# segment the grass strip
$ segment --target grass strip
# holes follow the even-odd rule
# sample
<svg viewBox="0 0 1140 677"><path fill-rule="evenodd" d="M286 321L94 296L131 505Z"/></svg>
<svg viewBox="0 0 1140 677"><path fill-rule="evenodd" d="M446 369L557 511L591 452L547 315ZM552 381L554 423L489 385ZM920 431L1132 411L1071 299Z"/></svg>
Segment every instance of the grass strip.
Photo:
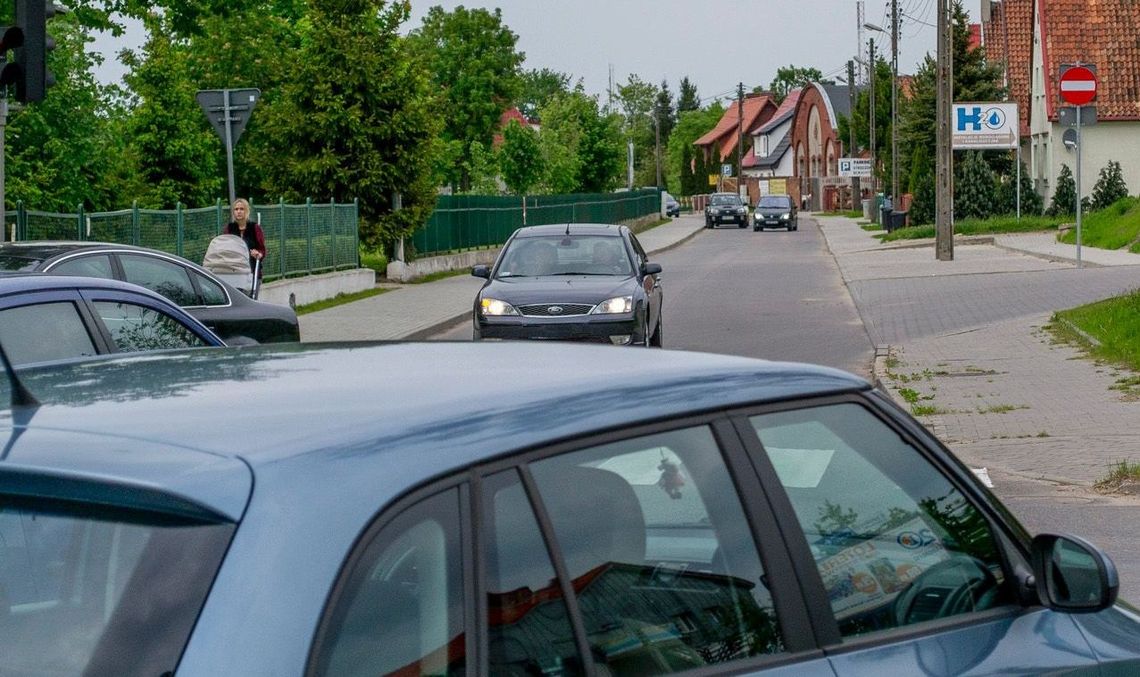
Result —
<svg viewBox="0 0 1140 677"><path fill-rule="evenodd" d="M386 288L373 288L358 292L350 293L342 293L332 298L301 305L294 309L298 316L338 306L371 297L390 291Z"/></svg>

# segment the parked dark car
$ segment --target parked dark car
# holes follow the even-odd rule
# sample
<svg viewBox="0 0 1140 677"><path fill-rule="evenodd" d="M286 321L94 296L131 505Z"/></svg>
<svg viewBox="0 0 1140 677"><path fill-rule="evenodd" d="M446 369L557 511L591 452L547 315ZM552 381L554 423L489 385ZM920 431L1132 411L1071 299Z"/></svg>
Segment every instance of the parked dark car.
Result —
<svg viewBox="0 0 1140 677"><path fill-rule="evenodd" d="M654 346L663 346L661 265L652 263L632 232L625 226L593 224L575 224L523 227L511 235L492 267L476 265L471 274L487 280L475 298L473 312L473 339L554 339Z"/></svg>
<svg viewBox="0 0 1140 677"><path fill-rule="evenodd" d="M665 206L666 216L671 217L680 217L681 206L678 200L670 194L666 192L663 195L665 202Z"/></svg>
<svg viewBox="0 0 1140 677"><path fill-rule="evenodd" d="M713 228L723 223L735 223L741 228L747 227L748 221L748 212L747 207L739 195L735 193L712 193L709 198L706 208L706 228Z"/></svg>
<svg viewBox="0 0 1140 677"><path fill-rule="evenodd" d="M299 341L299 325L296 313L289 307L253 300L200 266L180 257L155 250L112 243L39 241L0 244L0 271L32 271L60 275L76 275L124 280L156 291L182 307L231 345Z"/></svg>
<svg viewBox="0 0 1140 677"><path fill-rule="evenodd" d="M13 274L0 276L0 340L13 364L20 365L105 354L225 345L220 339L190 315L161 296L138 286L113 280L78 277L60 277L36 274Z"/></svg>
<svg viewBox="0 0 1140 677"><path fill-rule="evenodd" d="M18 372L39 406L16 403L0 412L0 581L4 594L0 649L5 673L17 675L341 676L386 675L658 674L887 675L1136 674L1140 669L1140 621L1134 608L1115 601L1118 579L1108 556L1076 537L1029 535L964 465L908 415L863 380L829 369L708 354L530 343L480 344L453 342L331 346L289 344L230 351L186 351L30 368ZM235 406L235 392L257 409Z"/></svg>
<svg viewBox="0 0 1140 677"><path fill-rule="evenodd" d="M792 198L788 195L767 195L760 198L753 213L753 230L757 231L767 228L784 228L789 231L798 230L798 211Z"/></svg>

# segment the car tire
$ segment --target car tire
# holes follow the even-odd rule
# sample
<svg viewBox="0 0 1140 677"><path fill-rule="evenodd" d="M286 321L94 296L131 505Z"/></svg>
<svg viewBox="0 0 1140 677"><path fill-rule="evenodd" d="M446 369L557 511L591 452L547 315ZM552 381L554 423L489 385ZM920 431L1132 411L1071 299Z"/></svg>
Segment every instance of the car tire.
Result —
<svg viewBox="0 0 1140 677"><path fill-rule="evenodd" d="M754 225L753 228L754 232L757 232L761 231L761 226L759 225Z"/></svg>
<svg viewBox="0 0 1140 677"><path fill-rule="evenodd" d="M738 228L743 228L747 227L747 223L743 221L739 222L738 223Z"/></svg>

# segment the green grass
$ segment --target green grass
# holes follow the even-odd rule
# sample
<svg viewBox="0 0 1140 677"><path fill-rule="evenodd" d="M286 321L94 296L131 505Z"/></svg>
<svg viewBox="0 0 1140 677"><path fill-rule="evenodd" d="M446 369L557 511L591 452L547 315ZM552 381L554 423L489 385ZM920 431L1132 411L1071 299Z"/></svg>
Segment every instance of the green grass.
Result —
<svg viewBox="0 0 1140 677"><path fill-rule="evenodd" d="M918 392L909 388L901 388L898 392L901 397L909 404L913 405L919 401L920 397Z"/></svg>
<svg viewBox="0 0 1140 677"><path fill-rule="evenodd" d="M471 274L471 267L467 267L454 270L439 271L415 278L409 281L412 284L418 284L431 282L447 278Z"/></svg>
<svg viewBox="0 0 1140 677"><path fill-rule="evenodd" d="M912 414L919 417L926 416L939 415L949 413L945 410L935 405L912 405Z"/></svg>
<svg viewBox="0 0 1140 677"><path fill-rule="evenodd" d="M1028 409L1028 407L1023 405L1014 405L1001 404L997 405L994 405L987 408L978 408L978 414L987 414L994 413L1001 414L1020 409Z"/></svg>
<svg viewBox="0 0 1140 677"><path fill-rule="evenodd" d="M1019 221L1013 216L1001 216L983 220L967 219L955 222L954 231L956 235L979 235L1030 232L1046 230L1056 230L1059 224L1065 222L1064 218L1044 216L1023 216ZM920 225L900 229L887 234L883 238L884 242L912 239L935 238L935 227L931 225Z"/></svg>
<svg viewBox="0 0 1140 677"><path fill-rule="evenodd" d="M863 212L860 210L853 210L849 211L843 210L838 211L829 211L821 212L820 215L825 216L840 216L855 219L859 219L863 218Z"/></svg>
<svg viewBox="0 0 1140 677"><path fill-rule="evenodd" d="M1084 332L1100 342L1099 346L1090 345L1081 337L1067 328L1063 322L1052 322L1048 328L1060 339L1083 344L1092 356L1140 372L1140 288L1127 294L1055 313L1054 318L1067 320Z"/></svg>
<svg viewBox="0 0 1140 677"><path fill-rule="evenodd" d="M1094 486L1099 490L1109 492L1119 491L1123 486L1134 484L1140 482L1140 463L1128 462L1130 461L1122 460L1110 468L1109 474L1096 482Z"/></svg>
<svg viewBox="0 0 1140 677"><path fill-rule="evenodd" d="M362 268L368 268L374 270L378 276L385 276L388 260L385 254L381 252L362 251L360 253L360 264Z"/></svg>
<svg viewBox="0 0 1140 677"><path fill-rule="evenodd" d="M375 288L348 294L339 294L335 297L295 307L296 315L302 315L357 301L384 293L390 290L383 288Z"/></svg>
<svg viewBox="0 0 1140 677"><path fill-rule="evenodd" d="M674 220L668 216L649 223L643 226L638 227L635 231L637 233L641 233L662 225L672 222Z"/></svg>
<svg viewBox="0 0 1140 677"><path fill-rule="evenodd" d="M1104 209L1090 213L1082 218L1082 244L1095 247L1112 250L1130 246L1133 252L1140 253L1140 197L1126 197ZM1076 233L1074 229L1069 231L1060 239L1063 243L1076 244ZM1066 220L1075 220L1075 215Z"/></svg>
<svg viewBox="0 0 1140 677"><path fill-rule="evenodd" d="M881 226L877 224L868 224L860 226L862 230L867 231L879 231L883 230Z"/></svg>

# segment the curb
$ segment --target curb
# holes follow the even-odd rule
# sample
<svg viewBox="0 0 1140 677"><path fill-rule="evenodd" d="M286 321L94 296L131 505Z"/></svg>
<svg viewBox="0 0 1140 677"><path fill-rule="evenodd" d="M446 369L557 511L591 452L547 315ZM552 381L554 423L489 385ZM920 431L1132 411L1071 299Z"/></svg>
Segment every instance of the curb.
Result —
<svg viewBox="0 0 1140 677"><path fill-rule="evenodd" d="M1076 258L1057 254L1051 254L1043 252L1037 252L1008 245L994 242L995 247L1003 250L1015 252L1036 258L1052 262L1060 262L1076 264ZM1084 267L1092 267L1094 268L1107 267L1102 264L1090 261L1083 258L1080 264Z"/></svg>

